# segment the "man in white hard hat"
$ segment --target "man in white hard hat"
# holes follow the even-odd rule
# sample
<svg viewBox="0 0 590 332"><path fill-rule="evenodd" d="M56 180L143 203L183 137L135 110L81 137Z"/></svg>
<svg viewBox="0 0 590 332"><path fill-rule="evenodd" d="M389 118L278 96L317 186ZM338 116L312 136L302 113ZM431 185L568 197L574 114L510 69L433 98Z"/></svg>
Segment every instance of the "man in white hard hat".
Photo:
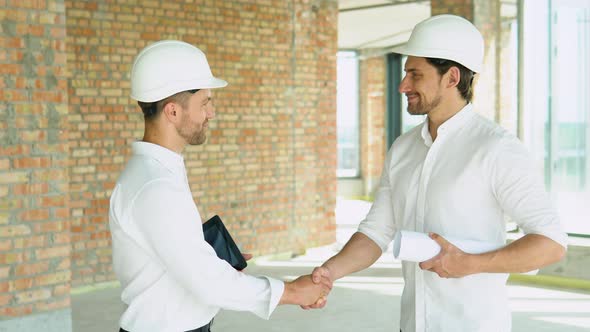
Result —
<svg viewBox="0 0 590 332"><path fill-rule="evenodd" d="M505 283L509 273L530 271L560 260L566 251L567 240L540 177L524 147L518 140L496 124L475 113L471 104L473 77L482 70L484 39L472 23L458 16L442 15L429 18L415 27L408 42L395 52L408 56L399 91L407 96L409 114L427 114L425 122L396 139L387 155L382 177L369 213L359 226L358 230L339 253L314 270L313 277L319 282L321 276L335 280L350 273L369 267L382 255L398 230L427 233L442 248L436 256L420 263L403 261L402 267L405 283L401 301L401 328L402 332L427 331L483 331L498 332L511 330L511 320ZM447 241L444 237L496 244L501 249L481 254L469 254ZM526 235L506 246L504 214L511 217ZM308 307L321 307L324 303Z"/></svg>
<svg viewBox="0 0 590 332"><path fill-rule="evenodd" d="M314 284L309 276L301 277L290 283L264 277L253 277L236 270L226 262L218 258L213 248L204 240L201 219L189 187L182 152L186 145L197 145L205 143L208 123L215 115L211 89L227 86L227 82L213 76L204 53L194 46L180 41L166 40L149 45L137 55L131 73L131 97L137 101L145 117L145 132L142 140L132 143L133 155L119 178L111 196L109 213L112 238L114 270L122 286L122 299L127 307L120 320L121 331L150 332L210 331L210 323L220 308L242 311L250 311L267 320L278 304L308 305L322 300L330 289L332 283Z"/></svg>

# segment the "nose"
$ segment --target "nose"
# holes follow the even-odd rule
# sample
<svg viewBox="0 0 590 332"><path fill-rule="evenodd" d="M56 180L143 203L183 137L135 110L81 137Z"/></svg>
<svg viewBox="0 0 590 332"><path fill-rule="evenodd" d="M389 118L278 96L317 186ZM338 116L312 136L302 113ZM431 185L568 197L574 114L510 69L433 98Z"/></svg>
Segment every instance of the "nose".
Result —
<svg viewBox="0 0 590 332"><path fill-rule="evenodd" d="M409 91L410 91L410 85L408 81L408 75L405 75L401 82L400 83L398 89L399 92L403 94Z"/></svg>
<svg viewBox="0 0 590 332"><path fill-rule="evenodd" d="M210 101L211 105L208 107L207 108L207 117L208 119L212 119L215 118L215 106L214 106L212 101Z"/></svg>

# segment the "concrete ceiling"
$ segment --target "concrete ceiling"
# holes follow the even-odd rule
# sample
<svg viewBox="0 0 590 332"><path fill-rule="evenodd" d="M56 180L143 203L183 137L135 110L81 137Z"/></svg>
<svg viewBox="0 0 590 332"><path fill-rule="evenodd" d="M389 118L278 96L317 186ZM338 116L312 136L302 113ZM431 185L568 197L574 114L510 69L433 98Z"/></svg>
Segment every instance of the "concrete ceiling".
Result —
<svg viewBox="0 0 590 332"><path fill-rule="evenodd" d="M339 0L338 39L338 46L340 50L357 50L363 52L384 51L407 41L414 26L419 22L430 17L430 1L376 0Z"/></svg>

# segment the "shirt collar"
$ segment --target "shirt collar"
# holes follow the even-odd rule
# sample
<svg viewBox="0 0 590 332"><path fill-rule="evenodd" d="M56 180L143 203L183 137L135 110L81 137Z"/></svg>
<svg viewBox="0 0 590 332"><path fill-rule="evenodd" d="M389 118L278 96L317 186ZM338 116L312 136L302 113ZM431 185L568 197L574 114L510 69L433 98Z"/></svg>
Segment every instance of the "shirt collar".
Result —
<svg viewBox="0 0 590 332"><path fill-rule="evenodd" d="M437 132L437 136L439 137L448 133L456 130L462 127L468 120L472 116L473 112L473 107L471 103L469 103L465 106L458 112L438 127ZM429 147L432 145L433 141L429 131L429 125L428 118L426 118L421 131L421 135L423 139L425 144Z"/></svg>
<svg viewBox="0 0 590 332"><path fill-rule="evenodd" d="M132 143L132 150L134 154L147 156L157 160L159 162L164 166L174 173L181 171L185 169L183 156L177 153L162 146L155 144L141 141L137 141Z"/></svg>

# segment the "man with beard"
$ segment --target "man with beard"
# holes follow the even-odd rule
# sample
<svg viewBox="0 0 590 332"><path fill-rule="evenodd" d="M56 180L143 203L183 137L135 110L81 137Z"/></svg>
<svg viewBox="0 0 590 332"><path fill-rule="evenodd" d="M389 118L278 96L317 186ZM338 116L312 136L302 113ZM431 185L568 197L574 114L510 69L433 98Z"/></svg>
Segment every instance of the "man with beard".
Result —
<svg viewBox="0 0 590 332"><path fill-rule="evenodd" d="M326 277L333 281L348 274L368 267L380 257L397 232L402 230L427 233L442 249L431 259L419 263L404 261L402 267L405 284L401 301L401 328L404 332L425 331L510 331L511 321L505 284L509 273L530 271L560 260L566 251L567 240L540 177L524 147L518 140L496 124L475 113L471 103L473 78L482 68L484 43L480 33L470 22L458 16L442 15L429 18L415 27L407 43L396 51L408 56L399 91L407 96L409 114L427 114L425 122L396 139L387 155L381 181L376 191L374 202L366 218L342 250L313 271L314 281ZM501 249L481 254L468 254L446 240L448 238L495 243ZM507 245L504 214L511 217L525 233L523 237ZM306 307L320 307L326 303Z"/></svg>
<svg viewBox="0 0 590 332"><path fill-rule="evenodd" d="M213 77L204 53L192 45L179 41L168 40L154 43L141 51L136 58L131 73L131 97L137 101L143 112L145 121L145 132L142 140L132 144L133 155L117 182L110 200L109 220L112 237L114 270L122 286L122 299L127 307L120 320L120 331L149 332L210 331L211 321L220 308L242 311L250 311L267 320L278 304L308 305L323 301L331 286L330 282L315 284L308 275L290 282L284 282L271 278L250 276L234 269L226 262L218 258L214 250L204 239L201 219L190 190L183 158L181 154L186 145L199 145L205 143L209 120L215 116L211 89L227 86L226 81Z"/></svg>

